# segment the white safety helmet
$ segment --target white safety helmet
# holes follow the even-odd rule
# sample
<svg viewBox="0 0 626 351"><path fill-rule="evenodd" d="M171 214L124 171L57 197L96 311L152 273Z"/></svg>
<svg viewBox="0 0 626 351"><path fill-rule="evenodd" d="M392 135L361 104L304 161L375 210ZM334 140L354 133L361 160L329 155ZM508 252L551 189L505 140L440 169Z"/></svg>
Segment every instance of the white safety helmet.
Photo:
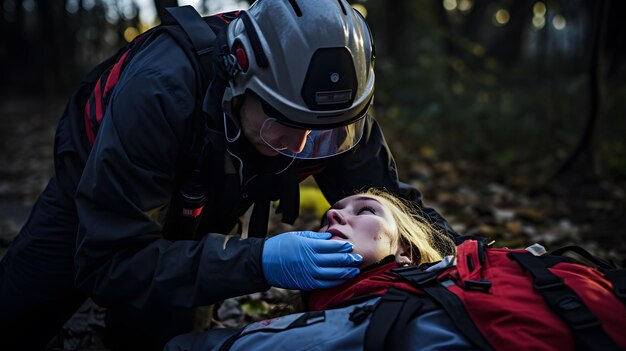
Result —
<svg viewBox="0 0 626 351"><path fill-rule="evenodd" d="M297 158L310 159L332 156L350 150L361 138L366 115L374 94L374 49L372 37L364 18L344 0L258 0L247 11L243 11L227 28L227 42L230 52L236 59L240 67L240 71L231 78L224 94L223 104L231 104L233 99L247 93L252 94L260 100L264 112L274 121L288 127L310 130L303 151L296 154L277 149L281 153Z"/></svg>

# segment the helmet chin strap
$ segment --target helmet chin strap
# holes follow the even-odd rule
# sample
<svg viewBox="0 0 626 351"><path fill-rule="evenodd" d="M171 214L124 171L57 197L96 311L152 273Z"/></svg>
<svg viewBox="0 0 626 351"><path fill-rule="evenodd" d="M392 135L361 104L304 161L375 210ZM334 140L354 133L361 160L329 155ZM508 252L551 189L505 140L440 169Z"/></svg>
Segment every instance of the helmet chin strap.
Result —
<svg viewBox="0 0 626 351"><path fill-rule="evenodd" d="M290 167L294 162L296 158L295 155L294 155L284 169L281 170L274 174L278 175L288 170Z"/></svg>
<svg viewBox="0 0 626 351"><path fill-rule="evenodd" d="M225 111L223 114L224 134L227 142L230 144L238 142L241 137L243 129L239 120L229 117ZM243 169L244 165L243 158L245 158L235 154L233 148L227 148L228 153L239 161L240 165L239 170L240 176L240 180L243 186ZM289 157L290 159L289 163L278 171L273 171L270 173L277 175L282 173L286 171L294 162L296 158L296 155L291 156L281 155L284 157ZM258 136L263 140L264 140L261 134Z"/></svg>
<svg viewBox="0 0 626 351"><path fill-rule="evenodd" d="M240 123L224 113L224 132L227 152L238 165L238 173L243 196L252 198L254 202L254 207L252 212L248 229L248 235L256 237L265 237L267 230L270 202L280 198L280 205L276 212L283 212L282 220L286 223L293 224L298 215L299 209L299 192L297 174L297 170L292 167L295 157L290 157L288 161L283 154L271 158L259 156L249 153L256 149L242 135L242 128Z"/></svg>
<svg viewBox="0 0 626 351"><path fill-rule="evenodd" d="M242 129L240 123L232 118L229 117L226 112L223 113L224 131L226 139L229 143L236 142L240 138ZM232 125L231 129L228 125Z"/></svg>

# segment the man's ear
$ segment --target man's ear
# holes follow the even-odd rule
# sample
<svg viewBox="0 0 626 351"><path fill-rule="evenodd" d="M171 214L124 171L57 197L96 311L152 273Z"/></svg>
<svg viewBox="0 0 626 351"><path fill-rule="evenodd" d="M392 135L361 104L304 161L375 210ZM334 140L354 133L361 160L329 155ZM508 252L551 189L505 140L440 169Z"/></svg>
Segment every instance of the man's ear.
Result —
<svg viewBox="0 0 626 351"><path fill-rule="evenodd" d="M240 113L241 113L241 109L245 100L245 95L241 96L237 96L228 101L222 101L222 110L233 120L238 121Z"/></svg>
<svg viewBox="0 0 626 351"><path fill-rule="evenodd" d="M400 242L396 251L395 256L396 263L400 266L408 265L414 263L411 256L411 250L407 249L406 245L401 242Z"/></svg>

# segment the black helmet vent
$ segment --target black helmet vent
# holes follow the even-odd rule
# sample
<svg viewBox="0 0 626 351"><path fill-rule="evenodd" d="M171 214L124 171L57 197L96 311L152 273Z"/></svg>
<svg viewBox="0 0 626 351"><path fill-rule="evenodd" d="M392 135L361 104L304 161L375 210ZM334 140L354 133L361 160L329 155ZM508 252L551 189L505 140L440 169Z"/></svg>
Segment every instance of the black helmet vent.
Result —
<svg viewBox="0 0 626 351"><path fill-rule="evenodd" d="M312 57L301 92L304 101L311 110L324 111L343 109L351 106L357 93L358 83L352 57L349 51L344 47L338 47L336 48L322 48L317 50Z"/></svg>
<svg viewBox="0 0 626 351"><path fill-rule="evenodd" d="M263 50L263 47L257 32L256 32L249 15L246 11L241 11L240 16L244 24L245 30L248 35L255 57L258 67L265 68L269 66L269 62Z"/></svg>
<svg viewBox="0 0 626 351"><path fill-rule="evenodd" d="M343 2L342 4L342 0L338 0L338 2L340 6L340 8L341 8L344 15L347 15L346 7L345 9Z"/></svg>
<svg viewBox="0 0 626 351"><path fill-rule="evenodd" d="M295 13L298 17L302 17L302 13L300 8L296 1L297 0L289 0L289 2L293 8Z"/></svg>

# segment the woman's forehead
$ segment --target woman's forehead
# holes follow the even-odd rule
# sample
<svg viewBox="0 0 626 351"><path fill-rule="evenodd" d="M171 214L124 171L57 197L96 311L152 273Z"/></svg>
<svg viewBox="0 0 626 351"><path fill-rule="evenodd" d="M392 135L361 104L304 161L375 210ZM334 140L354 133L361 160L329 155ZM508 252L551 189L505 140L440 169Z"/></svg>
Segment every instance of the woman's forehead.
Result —
<svg viewBox="0 0 626 351"><path fill-rule="evenodd" d="M358 206L365 205L380 209L379 210L379 214L393 221L392 211L393 212L395 208L389 201L384 198L375 195L369 194L357 194L355 195L349 196L341 200L334 204L331 208L334 209L341 209L350 206Z"/></svg>
<svg viewBox="0 0 626 351"><path fill-rule="evenodd" d="M350 204L361 202L373 202L377 203L382 206L384 206L384 204L378 199L369 195L362 195L356 194L358 195L352 195L345 198L335 203L331 208L337 209L345 207Z"/></svg>

